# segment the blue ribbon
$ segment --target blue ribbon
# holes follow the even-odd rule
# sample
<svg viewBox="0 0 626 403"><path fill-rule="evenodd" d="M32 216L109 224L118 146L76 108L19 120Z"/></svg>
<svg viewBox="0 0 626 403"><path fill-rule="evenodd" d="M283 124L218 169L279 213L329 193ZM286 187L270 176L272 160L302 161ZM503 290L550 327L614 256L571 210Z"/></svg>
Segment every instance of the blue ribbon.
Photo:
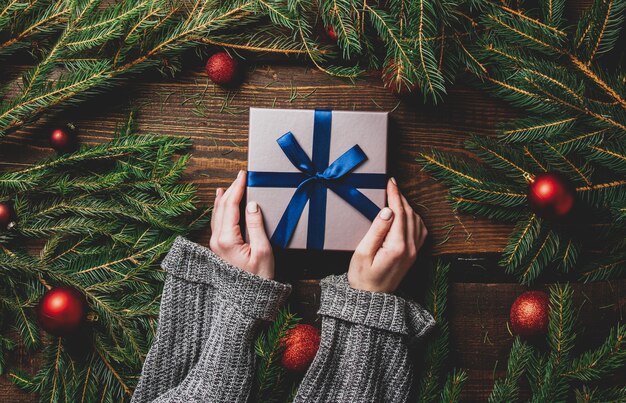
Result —
<svg viewBox="0 0 626 403"><path fill-rule="evenodd" d="M300 172L296 173L286 172L262 172L254 171L248 172L247 185L253 187L297 188L270 239L273 243L283 248L287 246L293 235L297 224L308 201L309 203L307 249L323 249L324 243L327 189L330 189L360 212L371 221L376 217L380 208L356 188L385 189L387 179L385 174L365 173L351 173L368 158L359 146L355 145L329 165L330 141L332 118L332 111L316 110L314 119L313 150L312 161L301 147L293 134L289 132L278 138L277 142L289 160Z"/></svg>

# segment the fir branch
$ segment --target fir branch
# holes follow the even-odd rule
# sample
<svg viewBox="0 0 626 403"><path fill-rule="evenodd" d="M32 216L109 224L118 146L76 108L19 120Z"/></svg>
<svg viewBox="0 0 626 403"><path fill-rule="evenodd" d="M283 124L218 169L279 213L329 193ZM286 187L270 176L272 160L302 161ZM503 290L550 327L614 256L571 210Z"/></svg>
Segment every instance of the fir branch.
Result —
<svg viewBox="0 0 626 403"><path fill-rule="evenodd" d="M522 183L527 183L532 176L527 167L525 161L507 147L499 144L491 139L487 138L483 138L475 136L465 144L468 148L476 152L486 162L496 169L502 170L509 172L513 171L515 173L511 177Z"/></svg>
<svg viewBox="0 0 626 403"><path fill-rule="evenodd" d="M284 347L282 341L288 333L301 319L294 314L290 312L289 306L280 310L276 318L269 328L258 337L255 343L255 351L259 361L257 365L256 376L256 390L255 401L268 403L275 402L282 392L284 387L283 382L285 371L280 362L280 357Z"/></svg>
<svg viewBox="0 0 626 403"><path fill-rule="evenodd" d="M430 275L426 294L425 305L437 323L434 333L427 342L425 347L426 351L420 374L418 389L418 402L432 402L438 399L442 393L451 398L457 397L465 380L465 375L463 371L458 372L454 371L447 379L445 389L441 389L444 381L444 370L449 351L449 329L446 315L447 309L448 279L450 265L439 260L433 265Z"/></svg>
<svg viewBox="0 0 626 403"><path fill-rule="evenodd" d="M592 68L588 65L584 63L576 57L570 54L570 59L573 65L589 79L620 105L622 109L626 110L626 102L622 96L614 89L600 77L599 73L594 72ZM626 8L626 1L622 0L617 0L622 2ZM615 1L613 0L607 0L610 1Z"/></svg>
<svg viewBox="0 0 626 403"><path fill-rule="evenodd" d="M470 174L463 173L472 170L479 170L480 168L476 166L471 166L468 164L459 164L458 161L448 157L442 153L435 150L433 150L430 155L421 152L416 160L424 165L424 169L433 175L437 178L450 184L483 184L482 180Z"/></svg>
<svg viewBox="0 0 626 403"><path fill-rule="evenodd" d="M605 142L601 145L589 145L590 152L587 155L588 158L600 164L617 173L626 173L626 147L623 142L617 142L611 143Z"/></svg>
<svg viewBox="0 0 626 403"><path fill-rule="evenodd" d="M20 221L0 251L0 268L21 281L0 286L0 305L2 309L24 315L11 315L12 325L20 328L25 340L36 348L38 331L26 308L31 308L44 292L44 286L68 285L84 294L93 313L94 352L84 360L76 361L63 345L55 345L54 352L44 343L44 363L33 377L13 376L17 385L48 399L60 399L65 401L128 400L154 331L153 321L158 313L158 302L164 274L158 267L158 261L166 253L177 235L187 233L192 223L206 220L204 211L196 217L192 214L195 187L177 183L188 159L185 155L175 160L173 156L189 144L188 140L155 135L143 136L135 134L132 116L115 138L107 143L89 148L85 147L71 154L59 156L16 172L6 174L12 179L25 179L28 185L17 188L12 185L0 188L0 196L14 199ZM37 259L21 251L22 246L30 240L42 236L47 239ZM111 164L94 164L107 159Z"/></svg>
<svg viewBox="0 0 626 403"><path fill-rule="evenodd" d="M580 247L577 242L571 239L566 242L561 245L563 245L562 250L557 254L560 256L559 261L559 269L567 273L573 268L577 261L579 254L579 249Z"/></svg>
<svg viewBox="0 0 626 403"><path fill-rule="evenodd" d="M356 2L349 0L326 0L319 3L320 11L320 15L326 26L334 27L336 31L338 43L343 52L343 58L348 59L352 56L360 54L363 50L360 40L360 36L356 19L354 19Z"/></svg>
<svg viewBox="0 0 626 403"><path fill-rule="evenodd" d="M496 380L492 391L488 399L489 403L508 403L516 400L519 392L519 382L521 377L527 369L527 366L532 354L532 348L516 337L513 342L509 356L507 367L507 373L505 378Z"/></svg>
<svg viewBox="0 0 626 403"><path fill-rule="evenodd" d="M563 14L565 7L565 1L561 0L549 0L540 2L540 5L542 13L542 20L545 21L548 26L558 26L562 24Z"/></svg>
<svg viewBox="0 0 626 403"><path fill-rule="evenodd" d="M554 121L547 121L542 117L533 117L518 121L508 125L509 128L503 128L501 132L501 137L504 142L529 142L550 137L561 132L567 131L572 128L576 121L576 117L571 117L563 119L557 119Z"/></svg>
<svg viewBox="0 0 626 403"><path fill-rule="evenodd" d="M559 249L559 238L554 230L542 230L538 238L536 243L522 262L519 267L514 267L509 271L516 274L520 283L528 285L532 283L541 273L544 268L555 259Z"/></svg>
<svg viewBox="0 0 626 403"><path fill-rule="evenodd" d="M441 393L441 402L460 402L461 392L464 384L468 378L466 373L463 371L458 371L454 370L449 376L447 380Z"/></svg>
<svg viewBox="0 0 626 403"><path fill-rule="evenodd" d="M615 253L613 256L603 257L581 269L580 277L586 282L601 281L622 277L626 272L626 255L623 253Z"/></svg>
<svg viewBox="0 0 626 403"><path fill-rule="evenodd" d="M557 365L561 365L567 362L570 353L574 346L575 337L574 326L575 313L572 304L572 299L573 291L569 285L556 285L551 287L550 292L550 305L549 316L548 341L555 360Z"/></svg>
<svg viewBox="0 0 626 403"><path fill-rule="evenodd" d="M542 227L542 220L534 214L530 214L527 219L519 221L513 231L505 248L500 261L500 265L506 268L508 272L515 272L516 268L520 266L524 257L528 255L530 250L535 244Z"/></svg>
<svg viewBox="0 0 626 403"><path fill-rule="evenodd" d="M591 8L582 17L579 22L574 38L577 53L583 58L584 64L589 65L593 62L596 55L605 53L611 50L614 46L618 38L624 18L623 12L626 7L626 3L622 0L595 0Z"/></svg>
<svg viewBox="0 0 626 403"><path fill-rule="evenodd" d="M553 170L557 170L570 178L575 183L581 183L590 186L592 185L591 180L592 169L590 165L585 163L579 165L559 149L549 142L545 140L541 143L536 144L533 148L534 151L545 159Z"/></svg>
<svg viewBox="0 0 626 403"><path fill-rule="evenodd" d="M400 33L393 23L391 17L382 10L373 8L368 4L364 2L364 8L369 14L373 26L377 31L379 35L387 44L387 57L390 63L394 66L395 76L394 82L403 83L409 88L416 82L418 75L413 62L414 58L413 49L400 38Z"/></svg>
<svg viewBox="0 0 626 403"><path fill-rule="evenodd" d="M13 19L10 20L17 29L12 30L11 34L0 43L0 56L6 57L19 49L31 45L33 40L40 36L44 36L55 33L61 29L66 20L69 13L68 2L48 1L39 1L31 2L31 7L27 10L17 12ZM22 5L26 3L11 2L1 13L0 20L0 26L5 22L2 16L6 16L7 11L11 5L17 4Z"/></svg>
<svg viewBox="0 0 626 403"><path fill-rule="evenodd" d="M619 386L605 390L600 390L596 387L592 389L585 385L580 389L576 389L575 394L576 402L579 403L606 402L621 402L626 400L626 387L621 387Z"/></svg>
<svg viewBox="0 0 626 403"><path fill-rule="evenodd" d="M626 333L626 325L619 325L613 328L605 342L599 348L584 353L574 360L568 371L563 374L566 377L582 381L598 380L609 374L615 370L621 369L626 362L626 347L625 343Z"/></svg>
<svg viewBox="0 0 626 403"><path fill-rule="evenodd" d="M553 143L553 146L560 150L561 153L567 154L587 148L591 145L596 145L603 142L609 129L602 129L600 130L594 130L590 132L579 133L575 132L572 134L568 133L559 137L558 142Z"/></svg>
<svg viewBox="0 0 626 403"><path fill-rule="evenodd" d="M411 8L410 12L411 18L416 20L418 28L416 34L417 57L420 68L418 78L421 78L420 82L420 86L426 94L430 95L435 103L442 94L445 94L444 79L441 73L431 44L424 39L436 35L436 27L434 26L432 16L435 14L434 9L434 4L428 0L419 0L411 3Z"/></svg>

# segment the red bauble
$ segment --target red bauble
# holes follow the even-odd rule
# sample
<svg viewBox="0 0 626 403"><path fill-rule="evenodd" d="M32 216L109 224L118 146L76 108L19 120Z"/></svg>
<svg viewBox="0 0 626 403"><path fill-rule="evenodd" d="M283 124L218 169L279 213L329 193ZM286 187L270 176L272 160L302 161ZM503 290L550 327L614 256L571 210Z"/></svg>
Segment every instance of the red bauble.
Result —
<svg viewBox="0 0 626 403"><path fill-rule="evenodd" d="M527 196L531 210L541 217L546 218L558 218L566 215L573 209L575 202L575 189L565 177L558 173L554 172L538 174L530 183Z"/></svg>
<svg viewBox="0 0 626 403"><path fill-rule="evenodd" d="M298 372L302 372L306 370L313 360L318 350L320 342L320 333L318 329L310 325L303 324L299 324L292 328L282 341L284 348L282 359L282 363L283 367L291 371Z"/></svg>
<svg viewBox="0 0 626 403"><path fill-rule="evenodd" d="M15 213L12 207L9 203L4 202L0 202L0 231L7 229L11 229L15 224Z"/></svg>
<svg viewBox="0 0 626 403"><path fill-rule="evenodd" d="M65 153L71 151L75 148L76 144L76 139L75 134L72 128L68 125L63 127L57 128L52 131L50 137L50 143L53 149L60 153Z"/></svg>
<svg viewBox="0 0 626 403"><path fill-rule="evenodd" d="M213 54L208 60L205 68L208 76L214 83L221 85L231 85L235 83L239 77L238 70L238 62L226 52L221 52Z"/></svg>
<svg viewBox="0 0 626 403"><path fill-rule="evenodd" d="M510 320L514 333L523 337L529 338L537 336L544 335L547 331L548 326L549 304L549 297L545 292L539 291L529 291L523 293L516 299L511 307L510 314Z"/></svg>
<svg viewBox="0 0 626 403"><path fill-rule="evenodd" d="M330 25L325 27L325 32L328 38L332 40L333 41L337 41L338 37L337 34L332 26L331 27Z"/></svg>
<svg viewBox="0 0 626 403"><path fill-rule="evenodd" d="M74 289L67 287L58 287L47 291L39 303L38 312L39 325L47 332L58 336L65 336L77 330L82 324L85 317L86 309L86 302L84 296Z"/></svg>

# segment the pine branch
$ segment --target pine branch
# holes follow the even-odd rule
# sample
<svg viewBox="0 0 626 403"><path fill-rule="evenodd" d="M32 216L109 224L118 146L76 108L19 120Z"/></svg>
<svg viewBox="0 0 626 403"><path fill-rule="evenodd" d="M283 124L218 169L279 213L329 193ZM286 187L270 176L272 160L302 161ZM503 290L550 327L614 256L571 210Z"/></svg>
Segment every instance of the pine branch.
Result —
<svg viewBox="0 0 626 403"><path fill-rule="evenodd" d="M546 118L531 117L523 119L507 125L502 128L501 133L502 140L506 142L523 142L525 143L547 138L562 132L566 132L572 128L576 122L576 117L558 118L553 121L546 121Z"/></svg>
<svg viewBox="0 0 626 403"><path fill-rule="evenodd" d="M572 360L570 355L574 347L574 320L576 313L572 304L572 289L567 285L554 285L550 290L550 303L548 336L549 352L533 344L523 344L516 337L511 350L506 377L495 382L493 391L490 397L489 402L506 402L519 400L518 380L525 373L531 388L530 402L569 401L574 385L578 388L575 392L577 402L606 401L618 401L624 394L624 388L619 387L603 391L586 383L604 378L623 368L626 356L623 340L626 335L626 327L621 324L612 329L606 341L597 349L584 352L579 357Z"/></svg>
<svg viewBox="0 0 626 403"><path fill-rule="evenodd" d="M527 219L519 221L511 235L502 255L500 262L501 266L506 268L508 272L512 273L517 271L525 257L529 255L531 250L535 244L542 228L542 220L534 214L530 214Z"/></svg>
<svg viewBox="0 0 626 403"><path fill-rule="evenodd" d="M489 397L489 403L508 403L516 400L519 392L519 382L521 377L525 372L532 353L532 348L518 338L515 338L510 352L507 367L507 373L505 378L496 380L493 390Z"/></svg>
<svg viewBox="0 0 626 403"><path fill-rule="evenodd" d="M618 38L624 18L623 12L626 7L626 3L622 0L595 0L590 10L583 15L578 25L573 41L577 52L582 58L585 64L589 65L593 61L596 56L610 51L614 46Z"/></svg>
<svg viewBox="0 0 626 403"><path fill-rule="evenodd" d="M532 283L541 273L543 269L550 263L556 259L559 248L559 237L554 230L547 230L545 229L540 232L537 242L530 251L529 255L525 256L521 264L514 272L517 276L520 283L528 285Z"/></svg>
<svg viewBox="0 0 626 403"><path fill-rule="evenodd" d="M24 10L15 10L14 7L22 7L28 3L12 1L8 3L4 9L0 12L0 29L4 30L9 21L14 28L8 27L11 33L0 42L0 57L7 57L19 49L26 48L33 45L33 41L40 37L44 37L55 34L62 29L64 23L66 23L69 10L67 2L49 1L38 0L36 1L31 1L29 6ZM11 9L14 9L12 16Z"/></svg>
<svg viewBox="0 0 626 403"><path fill-rule="evenodd" d="M575 337L574 328L574 319L575 313L572 304L572 298L573 292L569 285L562 286L560 285L551 286L550 293L550 303L548 335L548 341L555 360L557 365L561 365L568 360L569 355L574 346Z"/></svg>
<svg viewBox="0 0 626 403"><path fill-rule="evenodd" d="M273 402L277 402L285 387L284 382L285 371L280 362L281 353L284 347L282 341L290 330L300 321L300 318L290 312L289 307L280 310L276 318L269 328L258 337L255 343L255 351L259 361L257 365L256 376L256 388L255 401L268 403Z"/></svg>
<svg viewBox="0 0 626 403"><path fill-rule="evenodd" d="M463 386L467 379L467 374L463 371L457 372L455 369L449 376L447 380L441 393L441 402L459 402L461 393Z"/></svg>
<svg viewBox="0 0 626 403"><path fill-rule="evenodd" d="M68 285L83 294L88 302L93 333L93 352L78 362L68 346L61 343L43 344L44 360L40 370L32 377L14 373L11 378L17 385L46 399L69 401L127 401L155 330L154 321L158 314L158 304L164 274L157 264L170 247L177 235L186 233L194 223L206 222L205 210L195 216L194 198L195 187L178 182L189 157L173 158L189 144L189 140L155 135L145 136L135 134L133 115L109 143L78 150L71 154L55 157L22 170L3 174L1 178L9 178L0 189L0 197L14 199L18 222L0 251L0 269L4 273L0 290L0 310L11 313L11 326L17 328L26 345L36 349L39 345L39 331L32 317L33 308L48 286ZM25 253L22 248L34 239L46 240L37 258ZM15 186L14 182L24 180L25 185ZM96 164L106 160L108 164Z"/></svg>
<svg viewBox="0 0 626 403"><path fill-rule="evenodd" d="M338 44L342 50L344 59L348 59L355 55L359 55L363 50L357 20L355 19L357 3L351 0L327 0L325 1L320 1L320 15L326 26L334 27L336 31Z"/></svg>
<svg viewBox="0 0 626 403"><path fill-rule="evenodd" d="M622 215L621 201L626 196L621 175L625 170L626 155L622 146L626 131L625 94L623 87L623 73L600 66L593 56L612 49L623 18L623 0L599 0L581 20L575 35L565 29L562 16L563 1L543 0L539 1L539 11L517 9L506 4L481 0L472 3L479 9L478 38L474 43L458 42L461 56L459 60L478 78L477 85L494 95L525 111L527 116L501 126L499 139L475 136L465 146L500 175L499 179L482 173L473 162L439 153L419 157L427 171L450 186L450 197L458 210L503 221L517 221L516 228L505 250L500 263L521 282L529 285L550 265L567 272L580 260L593 262L579 270L585 282L621 276L625 270L623 255L614 240L624 238L624 225L609 225L609 231L594 236L605 241L604 257L600 258L590 253L590 237L585 239L553 222L538 223L528 219L529 215L524 198L529 181L537 172L560 171L574 182L580 203L592 209L594 220L606 221L611 215L619 220ZM502 182L503 175L514 180L515 184ZM543 363L556 371L555 364L547 361Z"/></svg>
<svg viewBox="0 0 626 403"><path fill-rule="evenodd" d="M582 381L588 381L600 379L614 371L621 369L626 362L626 346L624 342L626 337L626 325L619 325L613 328L605 342L599 348L584 353L573 361L572 365L563 375L566 377Z"/></svg>
<svg viewBox="0 0 626 403"><path fill-rule="evenodd" d="M608 402L620 402L626 400L626 387L616 387L605 390L599 390L597 387L593 389L583 385L582 389L577 389L575 392L576 403Z"/></svg>
<svg viewBox="0 0 626 403"><path fill-rule="evenodd" d="M449 351L449 330L446 316L448 287L448 276L450 265L438 260L434 265L431 272L425 300L425 305L437 323L437 327L427 342L425 348L425 357L421 368L417 394L419 402L432 402L441 398L447 401L454 401L458 400L461 388L466 379L465 371L454 371L448 376L444 387L444 371Z"/></svg>
<svg viewBox="0 0 626 403"><path fill-rule="evenodd" d="M626 272L626 254L621 251L616 251L610 256L602 257L580 269L580 276L582 280L586 282L603 281L623 277Z"/></svg>

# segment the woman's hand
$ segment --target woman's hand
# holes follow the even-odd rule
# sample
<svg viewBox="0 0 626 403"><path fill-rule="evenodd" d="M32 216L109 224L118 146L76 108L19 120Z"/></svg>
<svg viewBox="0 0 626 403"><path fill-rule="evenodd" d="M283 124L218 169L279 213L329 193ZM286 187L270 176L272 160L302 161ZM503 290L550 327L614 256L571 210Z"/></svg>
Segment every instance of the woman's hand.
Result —
<svg viewBox="0 0 626 403"><path fill-rule="evenodd" d="M212 233L210 241L210 248L213 252L232 265L259 276L272 280L274 276L274 258L269 240L264 229L262 214L256 202L250 201L246 207L245 219L250 243L245 243L239 226L240 216L239 208L246 186L246 176L244 171L239 171L237 178L225 192L221 187L217 189L211 221L211 227Z"/></svg>
<svg viewBox="0 0 626 403"><path fill-rule="evenodd" d="M427 234L427 230L420 217L413 211L405 197L401 194L393 177L387 184L388 207L383 208L375 219L370 229L357 247L351 260L348 275L348 280L351 287L368 291L390 293L395 291L409 269L415 261L417 253L423 244Z"/></svg>

